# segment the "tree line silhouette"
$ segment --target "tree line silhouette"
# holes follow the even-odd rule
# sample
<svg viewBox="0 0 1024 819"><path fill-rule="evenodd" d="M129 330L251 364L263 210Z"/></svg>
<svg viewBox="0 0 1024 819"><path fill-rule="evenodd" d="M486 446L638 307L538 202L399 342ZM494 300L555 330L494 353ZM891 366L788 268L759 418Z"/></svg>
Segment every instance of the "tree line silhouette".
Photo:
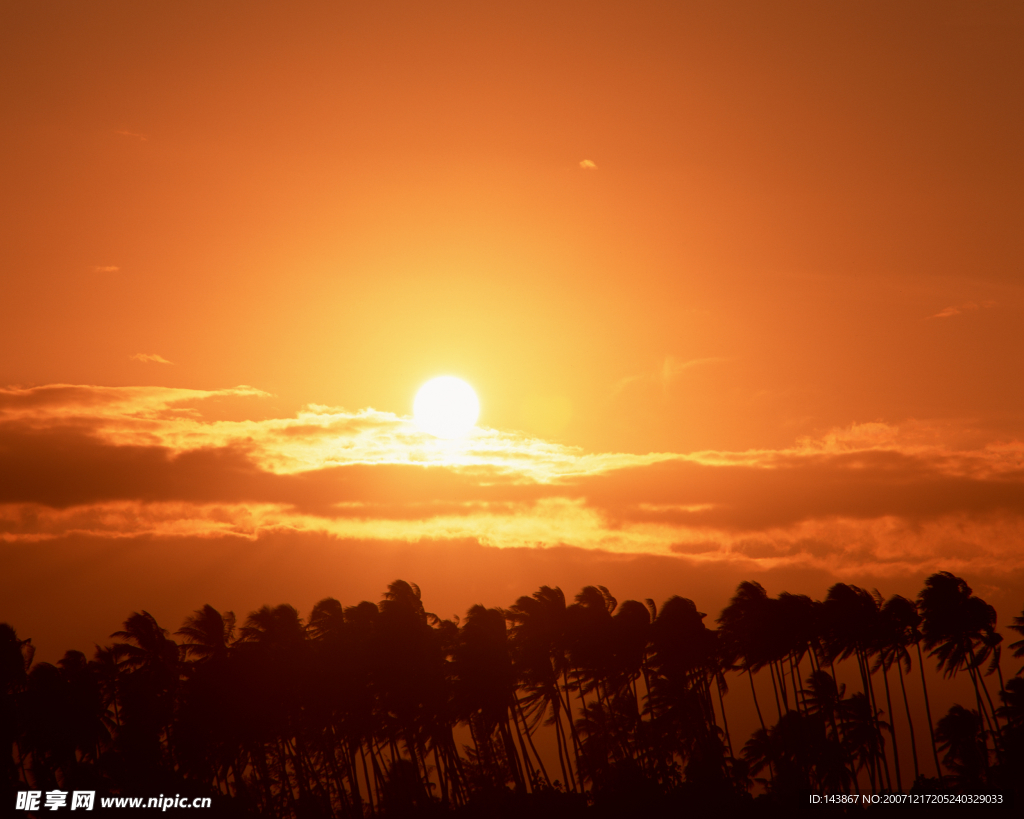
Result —
<svg viewBox="0 0 1024 819"><path fill-rule="evenodd" d="M1011 792L1024 775L1024 678L1004 679L996 612L960 578L943 571L931 576L915 601L836 583L823 601L784 592L773 599L758 582L742 582L712 630L692 601L675 595L658 608L652 600L617 602L605 587L586 586L569 604L560 589L544 586L505 609L474 606L463 620L444 620L425 611L416 585L395 580L379 602L346 607L331 597L318 602L305 622L291 605L263 606L238 627L233 614L205 606L188 617L173 639L147 611L133 613L92 658L71 650L56 664L32 663L34 647L8 624L0 624L0 717L6 798L23 789L92 789L102 794L195 793L217 797L218 814L294 817L440 815L593 815L646 805L768 807L815 794L906 792ZM945 676L969 675L974 699L933 720L925 668L929 658ZM730 698L751 697L760 727L744 742L729 731ZM925 713L913 713L907 691L919 687ZM753 676L771 681L768 702L758 695ZM842 664L854 671L855 686L839 682ZM905 715L906 735L892 724L896 708ZM1023 639L1010 645L1015 658L1024 656ZM1024 634L1024 612L1009 628Z"/></svg>

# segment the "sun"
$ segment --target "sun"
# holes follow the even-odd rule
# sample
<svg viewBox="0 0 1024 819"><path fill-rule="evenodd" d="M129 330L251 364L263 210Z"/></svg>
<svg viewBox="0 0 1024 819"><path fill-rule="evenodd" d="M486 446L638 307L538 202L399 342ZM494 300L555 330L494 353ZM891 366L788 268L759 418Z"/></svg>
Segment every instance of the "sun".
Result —
<svg viewBox="0 0 1024 819"><path fill-rule="evenodd" d="M480 406L476 393L468 383L454 376L439 376L425 383L419 390L414 400L413 411L415 423L423 430L438 437L451 439L465 437L474 427L479 416Z"/></svg>

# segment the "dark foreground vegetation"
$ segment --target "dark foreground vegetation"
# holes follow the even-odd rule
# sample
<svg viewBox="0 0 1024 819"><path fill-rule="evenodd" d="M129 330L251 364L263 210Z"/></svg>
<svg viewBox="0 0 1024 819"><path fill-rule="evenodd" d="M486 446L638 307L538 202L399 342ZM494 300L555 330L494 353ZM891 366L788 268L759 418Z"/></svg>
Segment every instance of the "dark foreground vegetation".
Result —
<svg viewBox="0 0 1024 819"><path fill-rule="evenodd" d="M618 603L604 587L585 587L568 606L561 590L543 587L504 610L475 606L460 623L425 613L417 586L396 580L380 602L345 607L331 597L316 604L306 623L288 604L253 612L237 630L234 615L206 606L188 617L173 639L147 612L133 613L92 659L71 650L55 665L32 662L33 646L0 623L0 738L4 811L14 807L17 790L94 790L100 795L212 795L217 816L331 817L388 816L575 816L682 815L685 810L743 813L807 803L808 794L1003 792L1010 801L1024 774L1024 679L1003 668L995 611L956 576L941 572L930 577L916 601L837 584L823 601L785 593L772 599L758 583L743 582L713 631L690 599ZM969 674L974 697L943 715L930 713L926 664L946 675ZM729 732L730 698L752 698L761 726L747 739ZM923 687L924 713L913 713L906 692ZM754 676L770 681L770 696L757 699ZM836 683L844 663L860 685ZM905 730L895 731L889 716L898 709ZM1016 658L1024 657L1024 639L1009 646ZM1008 627L1024 634L1024 615Z"/></svg>

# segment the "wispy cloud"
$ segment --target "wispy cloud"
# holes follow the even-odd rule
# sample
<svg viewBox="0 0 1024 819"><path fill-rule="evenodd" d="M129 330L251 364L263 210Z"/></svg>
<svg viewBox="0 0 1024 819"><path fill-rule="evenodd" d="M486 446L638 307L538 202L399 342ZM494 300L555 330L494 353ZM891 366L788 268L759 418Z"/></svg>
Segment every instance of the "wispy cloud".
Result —
<svg viewBox="0 0 1024 819"><path fill-rule="evenodd" d="M727 360L720 357L710 357L682 360L670 355L664 358L660 366L653 370L625 377L617 381L612 388L613 397L633 386L642 384L655 385L666 391L684 375L682 374L695 367Z"/></svg>
<svg viewBox="0 0 1024 819"><path fill-rule="evenodd" d="M579 162L579 167L584 170L596 170L598 166L597 166L595 162L589 159L585 159Z"/></svg>
<svg viewBox="0 0 1024 819"><path fill-rule="evenodd" d="M968 312L974 311L985 308L993 308L997 302L989 300L989 301L978 302L970 301L959 305L946 307L937 313L927 318L950 318Z"/></svg>
<svg viewBox="0 0 1024 819"><path fill-rule="evenodd" d="M145 135L135 132L124 130L118 130L113 133L125 136L134 138L147 143L148 139Z"/></svg>
<svg viewBox="0 0 1024 819"><path fill-rule="evenodd" d="M100 273L108 273L117 272L121 269L117 266L111 265L96 265L91 268L93 272Z"/></svg>
<svg viewBox="0 0 1024 819"><path fill-rule="evenodd" d="M172 362L157 354L152 354L138 353L130 356L130 359L146 363L156 363L168 365L172 365Z"/></svg>

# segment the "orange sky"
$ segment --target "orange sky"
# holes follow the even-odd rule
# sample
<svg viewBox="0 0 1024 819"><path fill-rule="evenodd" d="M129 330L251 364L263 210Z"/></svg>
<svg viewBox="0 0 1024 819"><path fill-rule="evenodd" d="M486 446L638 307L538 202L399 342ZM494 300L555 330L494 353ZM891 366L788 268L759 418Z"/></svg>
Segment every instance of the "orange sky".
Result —
<svg viewBox="0 0 1024 819"><path fill-rule="evenodd" d="M913 595L935 569L959 572L1009 620L1024 603L1024 229L1024 49L1024 9L1019 2L396 3L6 3L0 11L1 200L0 551L0 616L52 653L105 638L134 608L161 608L170 628L205 602L241 611L286 600L305 610L325 594L375 599L397 575L419 583L440 614L463 612L476 601L502 606L544 584L604 583L620 598L688 594L713 615L742 578L821 597L835 578ZM481 395L481 431L456 451L427 438L408 423L416 387L440 372L463 376ZM69 600L92 600L74 634L51 621ZM198 564L222 580L184 581Z"/></svg>

